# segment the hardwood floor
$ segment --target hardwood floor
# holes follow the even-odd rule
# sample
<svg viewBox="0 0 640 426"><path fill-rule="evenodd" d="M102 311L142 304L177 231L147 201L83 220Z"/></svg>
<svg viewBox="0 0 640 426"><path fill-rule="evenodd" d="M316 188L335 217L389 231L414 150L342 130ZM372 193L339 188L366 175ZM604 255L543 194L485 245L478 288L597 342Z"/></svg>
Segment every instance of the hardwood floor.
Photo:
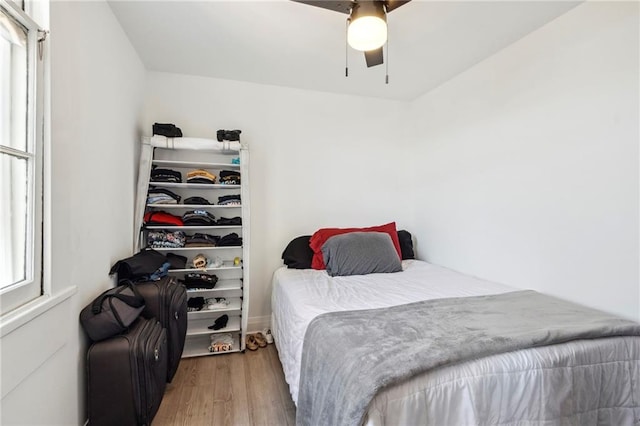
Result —
<svg viewBox="0 0 640 426"><path fill-rule="evenodd" d="M186 425L193 426L216 425L295 425L295 406L290 396L275 346L271 344L256 351L183 359L180 364L172 383L168 385L160 408L153 422L153 426L163 426Z"/></svg>

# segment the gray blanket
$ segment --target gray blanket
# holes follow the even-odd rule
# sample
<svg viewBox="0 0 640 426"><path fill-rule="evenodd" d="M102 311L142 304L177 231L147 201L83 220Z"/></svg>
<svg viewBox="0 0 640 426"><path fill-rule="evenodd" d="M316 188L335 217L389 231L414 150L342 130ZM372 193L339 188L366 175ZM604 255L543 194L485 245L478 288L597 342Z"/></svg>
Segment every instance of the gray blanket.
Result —
<svg viewBox="0 0 640 426"><path fill-rule="evenodd" d="M571 340L640 334L640 325L605 313L531 291L519 291L498 295L431 300L387 308L329 313L318 316L309 325L304 339L296 420L297 425L360 425L370 402L378 391L415 375L437 367L499 353L566 342Z"/></svg>

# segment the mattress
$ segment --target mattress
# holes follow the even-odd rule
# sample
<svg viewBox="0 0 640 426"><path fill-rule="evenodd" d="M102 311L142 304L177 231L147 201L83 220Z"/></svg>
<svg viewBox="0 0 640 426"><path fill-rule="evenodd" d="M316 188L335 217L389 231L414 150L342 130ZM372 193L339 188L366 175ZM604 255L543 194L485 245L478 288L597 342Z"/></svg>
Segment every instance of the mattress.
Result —
<svg viewBox="0 0 640 426"><path fill-rule="evenodd" d="M381 391L370 404L365 423L371 425L394 424L523 424L522 419L551 419L550 424L640 424L640 392L633 390L640 380L640 337L616 337L607 339L585 340L491 356L429 371ZM476 296L510 292L518 289L465 275L421 261L404 260L403 272L344 277L331 277L324 271L280 268L274 273L272 297L273 320L272 331L293 401L297 400L304 335L311 320L322 313L337 311L379 308L438 298ZM586 401L592 397L580 392L587 387L590 391L597 388L598 401Z"/></svg>

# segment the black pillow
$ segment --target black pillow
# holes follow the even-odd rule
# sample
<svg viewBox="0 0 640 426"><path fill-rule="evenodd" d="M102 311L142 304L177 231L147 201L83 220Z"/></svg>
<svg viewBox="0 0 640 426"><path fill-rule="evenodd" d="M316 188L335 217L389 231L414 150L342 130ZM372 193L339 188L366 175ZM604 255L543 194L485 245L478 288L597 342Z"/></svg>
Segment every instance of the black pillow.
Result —
<svg viewBox="0 0 640 426"><path fill-rule="evenodd" d="M311 269L312 258L314 254L311 248L309 247L310 235L300 236L292 240L287 246L282 254L282 259L289 269Z"/></svg>
<svg viewBox="0 0 640 426"><path fill-rule="evenodd" d="M404 230L400 230L398 233L398 237L400 245L402 257L402 260L411 259L415 259L415 255L413 249L412 236L408 231Z"/></svg>

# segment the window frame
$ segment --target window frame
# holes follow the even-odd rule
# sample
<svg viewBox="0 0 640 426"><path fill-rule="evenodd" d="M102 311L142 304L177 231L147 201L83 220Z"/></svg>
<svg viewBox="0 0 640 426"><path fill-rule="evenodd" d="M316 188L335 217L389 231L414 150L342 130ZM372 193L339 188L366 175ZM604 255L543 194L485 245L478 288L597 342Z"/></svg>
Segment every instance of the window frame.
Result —
<svg viewBox="0 0 640 426"><path fill-rule="evenodd" d="M27 30L27 104L26 149L23 151L0 145L0 152L14 157L27 159L28 192L28 217L26 229L25 279L0 290L0 318L4 318L22 306L31 302L46 294L43 281L43 269L44 229L43 223L44 211L43 195L44 157L44 123L45 111L44 94L45 68L40 49L45 49L41 44L41 34L45 34L38 24L14 2L6 0L0 0L0 11L15 20ZM29 2L25 2L25 10L30 11Z"/></svg>

